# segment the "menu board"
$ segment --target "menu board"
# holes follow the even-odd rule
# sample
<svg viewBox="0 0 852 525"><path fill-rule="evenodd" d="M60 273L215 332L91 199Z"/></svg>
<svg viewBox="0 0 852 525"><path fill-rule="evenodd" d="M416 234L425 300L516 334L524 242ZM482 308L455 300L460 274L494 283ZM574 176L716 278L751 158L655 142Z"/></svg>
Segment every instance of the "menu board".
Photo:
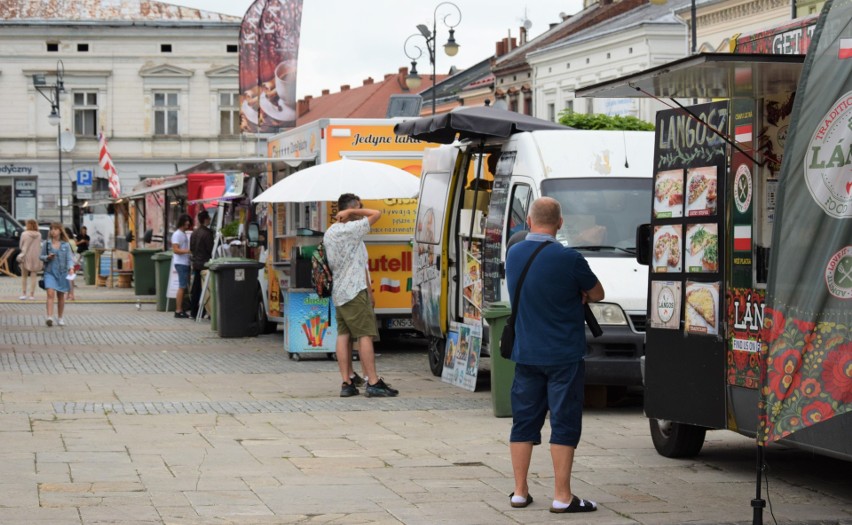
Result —
<svg viewBox="0 0 852 525"><path fill-rule="evenodd" d="M495 302L501 300L502 259L502 245L505 211L508 203L510 183L510 175L497 175L494 181L484 234L485 242L483 250L481 274L482 274L482 296L485 302Z"/></svg>

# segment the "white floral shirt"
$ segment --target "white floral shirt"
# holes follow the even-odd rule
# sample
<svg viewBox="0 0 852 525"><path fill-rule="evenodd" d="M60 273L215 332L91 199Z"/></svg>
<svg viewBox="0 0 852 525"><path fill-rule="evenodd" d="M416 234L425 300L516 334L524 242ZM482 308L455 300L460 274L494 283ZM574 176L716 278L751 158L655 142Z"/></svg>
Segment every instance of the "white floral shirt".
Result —
<svg viewBox="0 0 852 525"><path fill-rule="evenodd" d="M323 241L333 278L332 299L335 306L341 306L351 301L361 291L367 288L366 272L368 267L368 255L363 239L370 231L370 225L367 218L357 220L344 223L337 222L330 227L324 235Z"/></svg>

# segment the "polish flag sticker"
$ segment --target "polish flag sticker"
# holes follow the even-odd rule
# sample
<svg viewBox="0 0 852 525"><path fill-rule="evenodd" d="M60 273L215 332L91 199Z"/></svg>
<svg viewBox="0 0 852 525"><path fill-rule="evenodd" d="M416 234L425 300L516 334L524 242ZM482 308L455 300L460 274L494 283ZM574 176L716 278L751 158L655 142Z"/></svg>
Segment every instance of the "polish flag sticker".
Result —
<svg viewBox="0 0 852 525"><path fill-rule="evenodd" d="M838 59L843 59L852 58L852 38L844 38L840 40L838 55Z"/></svg>

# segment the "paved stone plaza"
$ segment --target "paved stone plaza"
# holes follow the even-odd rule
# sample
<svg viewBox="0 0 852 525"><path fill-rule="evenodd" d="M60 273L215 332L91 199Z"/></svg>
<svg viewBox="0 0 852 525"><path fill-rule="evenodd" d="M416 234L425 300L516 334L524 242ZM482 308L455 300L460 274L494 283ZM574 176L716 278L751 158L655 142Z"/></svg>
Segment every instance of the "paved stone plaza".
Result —
<svg viewBox="0 0 852 525"><path fill-rule="evenodd" d="M536 501L527 509L510 509L507 496L513 487L507 445L510 420L493 418L487 376L474 394L446 385L429 373L423 346L406 340L382 342L378 366L383 376L402 392L398 399L339 398L337 364L322 357L297 362L286 358L281 333L248 339L219 339L205 321L199 324L157 311L148 297L138 306L132 290L80 287L77 303L68 304L65 328L43 326L44 301L17 302L18 281L0 276L0 524L253 524L292 523L471 524L534 523L615 524L751 523L750 499L754 496L754 446L750 440L729 432L711 432L702 454L694 460L670 460L655 454L639 402L587 411L574 474L574 491L601 504L599 512L587 515L555 515L547 512L553 482L546 444L534 453L530 490ZM852 523L852 479L848 463L772 446L768 452L769 495L777 523ZM767 509L764 523L773 523Z"/></svg>

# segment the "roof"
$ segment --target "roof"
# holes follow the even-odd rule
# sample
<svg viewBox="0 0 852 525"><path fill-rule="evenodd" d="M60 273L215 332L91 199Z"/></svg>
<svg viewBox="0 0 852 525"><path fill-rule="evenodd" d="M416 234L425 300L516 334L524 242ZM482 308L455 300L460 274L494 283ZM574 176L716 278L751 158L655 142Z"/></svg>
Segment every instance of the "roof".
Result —
<svg viewBox="0 0 852 525"><path fill-rule="evenodd" d="M599 24L649 2L649 0L623 0L607 4L596 3L580 12L564 20L553 28L525 44L498 58L492 70L497 77L515 70L530 68L526 60L527 54L559 42L567 37L585 29Z"/></svg>
<svg viewBox="0 0 852 525"><path fill-rule="evenodd" d="M642 5L607 20L605 24L600 24L576 31L569 36L563 39L528 53L530 55L548 51L575 44L592 39L597 39L610 34L621 32L648 24L661 24L679 27L686 31L683 21L674 15L673 11L684 5L689 5L692 0L670 0L665 4L660 5L648 4Z"/></svg>
<svg viewBox="0 0 852 525"><path fill-rule="evenodd" d="M408 74L408 68L402 66L396 74L387 74L382 81L376 82L371 78L366 79L362 85L354 88L344 85L339 92L325 94L318 97L308 96L298 102L299 114L297 121L297 127L323 118L385 118L387 114L388 104L392 95L403 94L411 94L405 82L405 78ZM423 75L424 84L431 81L431 75ZM436 75L439 82L447 75Z"/></svg>
<svg viewBox="0 0 852 525"><path fill-rule="evenodd" d="M30 21L46 22L65 21L85 22L100 21L145 22L218 22L241 23L241 18L223 14L149 0L0 0L0 20L21 22Z"/></svg>

